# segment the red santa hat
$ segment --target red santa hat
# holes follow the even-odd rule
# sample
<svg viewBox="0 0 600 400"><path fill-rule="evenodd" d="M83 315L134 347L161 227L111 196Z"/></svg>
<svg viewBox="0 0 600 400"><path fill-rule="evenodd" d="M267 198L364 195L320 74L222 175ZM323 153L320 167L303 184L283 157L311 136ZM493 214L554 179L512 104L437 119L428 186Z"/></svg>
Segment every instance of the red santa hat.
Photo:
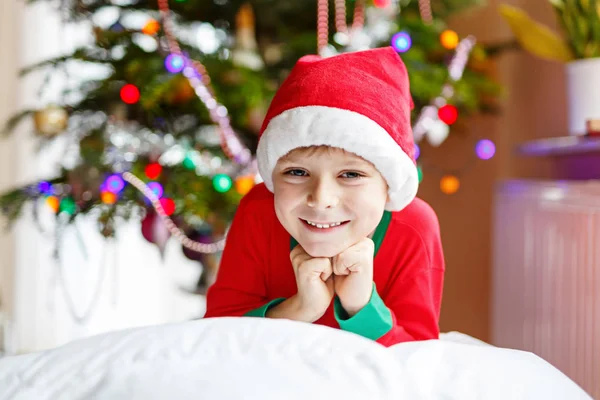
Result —
<svg viewBox="0 0 600 400"><path fill-rule="evenodd" d="M415 198L418 186L418 175L414 157L414 145L410 114L413 107L406 67L395 50L391 46L322 58L318 56L305 56L298 61L276 94L270 106L261 130L257 153L259 171L267 188L273 192L272 172L279 158L296 148L322 145L340 148L353 153L372 163L387 181L389 198L386 209L390 211L401 210Z"/></svg>

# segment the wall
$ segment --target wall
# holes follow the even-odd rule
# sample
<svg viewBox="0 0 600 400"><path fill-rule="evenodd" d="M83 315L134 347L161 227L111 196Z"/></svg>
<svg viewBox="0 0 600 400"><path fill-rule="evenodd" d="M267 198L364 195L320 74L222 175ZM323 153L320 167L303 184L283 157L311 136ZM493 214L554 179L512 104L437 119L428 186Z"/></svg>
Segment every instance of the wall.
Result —
<svg viewBox="0 0 600 400"><path fill-rule="evenodd" d="M6 117L15 111L16 102L17 84L16 78L17 74L17 24L20 8L16 2L0 2L0 89L0 121L5 121ZM13 236L4 229L6 222L0 215L0 314L4 314L7 319L12 318L13 299L13 288L11 284L13 280L14 241ZM9 188L14 182L16 159L13 150L16 138L12 137L7 138L0 135L0 192ZM0 349L4 343L0 341ZM2 329L0 325L0 338Z"/></svg>
<svg viewBox="0 0 600 400"><path fill-rule="evenodd" d="M562 65L539 60L524 52L510 50L497 59L496 74L506 89L502 104L502 115L498 117L477 117L468 122L468 130L475 136L488 137L496 142L498 152L493 160L479 161L469 173L462 177L460 190L454 195L445 195L439 191L439 176L425 174L419 195L434 207L440 220L447 265L445 292L440 323L442 331L456 330L467 333L484 340L490 340L491 223L492 219L494 185L498 180L513 177L548 177L551 169L546 159L524 159L515 154L514 148L518 143L537 138L566 135L565 84ZM462 36L473 33L481 43L493 43L510 39L512 34L497 11L499 0L489 0L487 6L460 15L450 21L450 26ZM439 149L428 149L438 165L451 169L461 165L473 152L472 144L459 133L448 139ZM520 1L503 2L524 8L534 19L552 27L556 26L552 10L547 1Z"/></svg>

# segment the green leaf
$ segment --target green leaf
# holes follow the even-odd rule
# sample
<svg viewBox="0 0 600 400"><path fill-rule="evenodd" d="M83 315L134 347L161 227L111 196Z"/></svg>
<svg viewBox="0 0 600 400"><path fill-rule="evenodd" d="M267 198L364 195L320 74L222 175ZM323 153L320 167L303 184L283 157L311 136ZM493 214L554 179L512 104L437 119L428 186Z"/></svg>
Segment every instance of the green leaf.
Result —
<svg viewBox="0 0 600 400"><path fill-rule="evenodd" d="M510 6L506 4L499 5L499 11L509 25L518 40L525 50L541 58L553 61L566 62L573 60L573 54L563 39L547 27L532 20L525 12L518 8Z"/></svg>

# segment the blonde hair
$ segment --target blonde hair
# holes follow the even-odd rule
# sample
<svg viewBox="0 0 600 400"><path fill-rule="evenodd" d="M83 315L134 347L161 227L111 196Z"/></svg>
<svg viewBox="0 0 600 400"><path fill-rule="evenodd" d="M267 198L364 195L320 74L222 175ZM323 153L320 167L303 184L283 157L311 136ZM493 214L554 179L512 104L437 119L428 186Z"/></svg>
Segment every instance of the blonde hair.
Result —
<svg viewBox="0 0 600 400"><path fill-rule="evenodd" d="M340 151L346 154L351 154L345 150L341 148L324 145L319 145L317 146L298 147L292 150L280 158L280 161L285 161L294 155L297 155L306 157L310 157L316 154L325 153L330 154L333 152Z"/></svg>

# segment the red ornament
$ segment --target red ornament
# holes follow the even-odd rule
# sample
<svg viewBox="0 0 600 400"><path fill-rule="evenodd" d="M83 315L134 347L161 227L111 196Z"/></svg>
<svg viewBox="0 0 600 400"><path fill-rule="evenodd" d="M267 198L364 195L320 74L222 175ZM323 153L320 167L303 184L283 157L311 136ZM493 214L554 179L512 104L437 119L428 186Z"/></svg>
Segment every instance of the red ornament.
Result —
<svg viewBox="0 0 600 400"><path fill-rule="evenodd" d="M155 213L153 209L150 209L141 224L141 231L144 238L151 243L155 244L158 248L161 256L163 258L166 245L171 235L169 231L161 218Z"/></svg>
<svg viewBox="0 0 600 400"><path fill-rule="evenodd" d="M162 172L162 166L158 163L151 163L146 166L145 171L146 176L151 180L154 180L158 178Z"/></svg>
<svg viewBox="0 0 600 400"><path fill-rule="evenodd" d="M381 8L385 8L389 6L390 4L390 0L374 0L374 3L375 7Z"/></svg>
<svg viewBox="0 0 600 400"><path fill-rule="evenodd" d="M162 198L161 197L160 202L167 216L168 216L172 215L175 211L175 204L173 200L168 198Z"/></svg>
<svg viewBox="0 0 600 400"><path fill-rule="evenodd" d="M127 84L122 87L120 94L122 101L127 104L134 104L138 102L140 98L140 92L138 88L134 85L130 84Z"/></svg>
<svg viewBox="0 0 600 400"><path fill-rule="evenodd" d="M458 117L458 111L456 107L452 105L445 105L438 109L438 116L440 120L448 125L451 125L455 123Z"/></svg>

